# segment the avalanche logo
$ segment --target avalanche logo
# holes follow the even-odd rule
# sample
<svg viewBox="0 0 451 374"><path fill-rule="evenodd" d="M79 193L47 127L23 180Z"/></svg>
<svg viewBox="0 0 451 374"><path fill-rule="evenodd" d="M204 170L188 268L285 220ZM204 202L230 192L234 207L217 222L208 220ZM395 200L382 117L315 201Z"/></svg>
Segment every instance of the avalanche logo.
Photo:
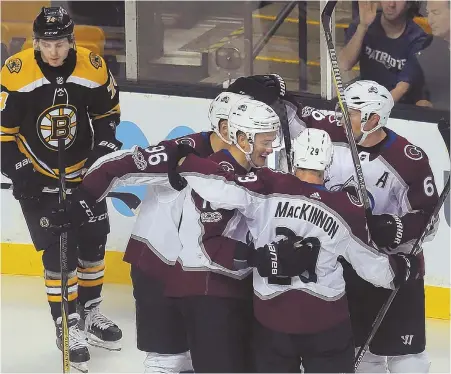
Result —
<svg viewBox="0 0 451 374"><path fill-rule="evenodd" d="M121 121L116 131L116 138L123 143L121 150L130 149L135 145L145 148L151 145L151 144L139 127L139 126L132 122L128 121ZM114 191L121 192L127 192L135 194L142 202L146 194L147 185L131 185L129 186L123 186L115 188ZM172 129L166 137L165 139L168 140L194 133L192 129L186 126L179 126ZM114 208L121 214L128 217L133 217L134 215L132 211L120 200L115 198L111 199Z"/></svg>
<svg viewBox="0 0 451 374"><path fill-rule="evenodd" d="M409 144L405 146L404 151L406 156L411 159L415 161L420 160L423 158L423 154L420 148L410 144Z"/></svg>
<svg viewBox="0 0 451 374"><path fill-rule="evenodd" d="M219 164L222 168L224 171L229 172L233 172L234 170L234 168L232 164L226 161L221 161Z"/></svg>
<svg viewBox="0 0 451 374"><path fill-rule="evenodd" d="M351 194L347 191L346 191L349 198L351 202L355 205L360 207L364 205L361 201L357 191L357 183L354 178L354 176L351 176L345 183L341 184L332 185L330 188L330 191L341 191L346 189L347 188L354 189L354 190ZM371 210L374 210L375 205L375 201L374 197L371 193L371 192L367 190L367 193L370 205Z"/></svg>

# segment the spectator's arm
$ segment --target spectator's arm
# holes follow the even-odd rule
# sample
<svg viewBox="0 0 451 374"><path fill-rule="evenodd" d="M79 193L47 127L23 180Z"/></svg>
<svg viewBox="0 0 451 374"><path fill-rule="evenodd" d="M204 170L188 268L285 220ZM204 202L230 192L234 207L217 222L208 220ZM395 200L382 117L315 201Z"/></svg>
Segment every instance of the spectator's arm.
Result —
<svg viewBox="0 0 451 374"><path fill-rule="evenodd" d="M424 107L428 107L432 108L433 106L431 102L427 100L419 100L416 102L416 106Z"/></svg>
<svg viewBox="0 0 451 374"><path fill-rule="evenodd" d="M340 51L339 56L340 66L342 70L347 71L351 70L354 65L358 62L362 48L363 44L364 38L368 29L367 27L361 24L355 25L356 24L351 24L348 29L346 35L348 40L344 48Z"/></svg>
<svg viewBox="0 0 451 374"><path fill-rule="evenodd" d="M414 102L426 100L429 98L425 84L423 72L416 55L424 46L429 44L430 40L427 34L424 34L424 36L417 37L410 47L410 53L402 69L398 74L397 78L398 82L395 88L391 91L394 101L398 102L406 92L410 89L414 91L411 95L414 97Z"/></svg>
<svg viewBox="0 0 451 374"><path fill-rule="evenodd" d="M400 83L399 81L393 90L391 90L391 94L395 103L399 101L409 89L410 88L410 84L406 82L402 82L402 80Z"/></svg>

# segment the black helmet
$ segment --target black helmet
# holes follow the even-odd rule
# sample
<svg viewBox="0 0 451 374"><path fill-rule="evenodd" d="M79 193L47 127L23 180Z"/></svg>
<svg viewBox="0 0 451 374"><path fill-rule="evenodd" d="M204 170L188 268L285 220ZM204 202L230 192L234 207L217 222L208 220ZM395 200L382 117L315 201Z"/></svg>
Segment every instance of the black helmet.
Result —
<svg viewBox="0 0 451 374"><path fill-rule="evenodd" d="M65 37L71 38L74 30L74 23L73 21L65 9L61 7L43 7L34 21L33 26L33 35L35 39L61 39Z"/></svg>

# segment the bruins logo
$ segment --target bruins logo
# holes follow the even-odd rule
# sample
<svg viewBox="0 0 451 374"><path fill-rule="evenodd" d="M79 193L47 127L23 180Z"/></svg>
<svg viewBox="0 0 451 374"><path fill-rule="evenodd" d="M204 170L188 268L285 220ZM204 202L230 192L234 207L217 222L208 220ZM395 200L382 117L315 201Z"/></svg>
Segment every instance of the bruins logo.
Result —
<svg viewBox="0 0 451 374"><path fill-rule="evenodd" d="M19 73L21 69L22 65L22 61L18 58L14 58L7 61L6 64L7 67L11 74L12 73Z"/></svg>
<svg viewBox="0 0 451 374"><path fill-rule="evenodd" d="M54 151L58 151L58 140L64 137L66 149L70 147L75 142L77 131L77 111L75 106L67 104L59 104L49 108L42 112L37 121L37 131L40 139L47 148Z"/></svg>
<svg viewBox="0 0 451 374"><path fill-rule="evenodd" d="M93 68L100 69L98 68L102 67L102 61L100 57L92 52L91 52L89 56L91 64L95 67Z"/></svg>

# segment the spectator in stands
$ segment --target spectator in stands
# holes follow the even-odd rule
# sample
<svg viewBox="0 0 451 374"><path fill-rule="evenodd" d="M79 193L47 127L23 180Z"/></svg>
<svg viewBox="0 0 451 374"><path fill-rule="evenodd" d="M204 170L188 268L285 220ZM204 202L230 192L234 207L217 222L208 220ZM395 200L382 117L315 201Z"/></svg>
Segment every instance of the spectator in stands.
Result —
<svg viewBox="0 0 451 374"><path fill-rule="evenodd" d="M423 50L417 53L417 57L422 73L424 80L424 85L423 89L427 100L419 100L416 105L427 106L442 110L450 110L450 1L427 1L427 8L428 22L432 30L433 36L432 42Z"/></svg>
<svg viewBox="0 0 451 374"><path fill-rule="evenodd" d="M420 95L422 91L418 89L418 67L414 54L421 50L430 37L412 20L419 8L416 1L399 1L380 1L382 12L377 12L378 2L366 1L359 1L359 18L355 20L350 25L346 32L346 44L340 54L340 60L341 68L346 71L350 70L356 63L360 62L360 79L373 80L386 87L391 93L395 101L414 104L421 99Z"/></svg>

